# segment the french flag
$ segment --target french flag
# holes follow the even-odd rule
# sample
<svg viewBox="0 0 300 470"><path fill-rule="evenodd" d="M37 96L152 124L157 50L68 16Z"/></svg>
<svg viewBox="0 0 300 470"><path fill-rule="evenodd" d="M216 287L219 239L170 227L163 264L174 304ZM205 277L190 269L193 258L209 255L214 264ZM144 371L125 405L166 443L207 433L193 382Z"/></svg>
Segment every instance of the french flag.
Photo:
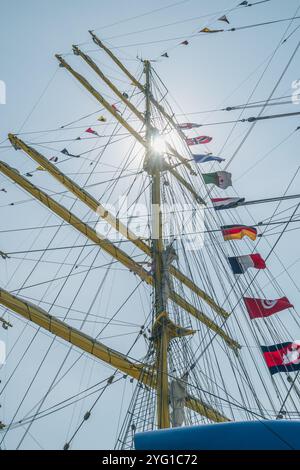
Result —
<svg viewBox="0 0 300 470"><path fill-rule="evenodd" d="M237 257L229 257L228 259L234 274L242 274L246 272L249 268L261 269L265 269L266 268L266 264L264 260L261 256L260 254L252 254L248 255L245 255Z"/></svg>

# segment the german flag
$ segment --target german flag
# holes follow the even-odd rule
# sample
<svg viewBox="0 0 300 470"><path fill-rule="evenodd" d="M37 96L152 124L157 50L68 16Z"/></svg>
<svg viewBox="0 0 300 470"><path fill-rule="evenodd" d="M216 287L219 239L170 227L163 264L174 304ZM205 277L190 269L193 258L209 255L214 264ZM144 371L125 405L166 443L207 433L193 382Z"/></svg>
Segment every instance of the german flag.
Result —
<svg viewBox="0 0 300 470"><path fill-rule="evenodd" d="M225 241L232 240L239 240L243 238L244 236L248 236L251 240L255 241L257 237L257 232L256 228L243 225L230 225L226 226L222 226L221 229L223 237Z"/></svg>

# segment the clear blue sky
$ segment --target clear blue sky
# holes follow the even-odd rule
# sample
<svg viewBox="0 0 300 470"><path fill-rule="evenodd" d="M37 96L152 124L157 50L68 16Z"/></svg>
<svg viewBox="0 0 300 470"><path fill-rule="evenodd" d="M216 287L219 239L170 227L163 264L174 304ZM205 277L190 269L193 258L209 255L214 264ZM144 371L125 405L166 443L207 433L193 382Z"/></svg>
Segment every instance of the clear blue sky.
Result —
<svg viewBox="0 0 300 470"><path fill-rule="evenodd" d="M71 52L71 44L82 44L85 50L96 49L89 41L88 29L95 29L100 38L106 39L134 74L138 66L136 56L157 60L167 49L170 59L159 59L154 66L169 90L169 99L177 113L188 113L245 103L263 69L262 65L277 45L288 23L284 23L232 33L199 36L190 40L190 46L173 47L209 23L214 27L228 27L222 23L212 22L218 12L228 11L239 3L228 0L191 0L167 9L129 21L124 19L179 2L167 0L140 1L26 0L4 0L1 6L0 31L1 56L0 79L5 81L7 88L7 105L0 105L0 142L5 141L8 132L25 132L56 127L97 110L98 106L63 70L58 69L54 54ZM283 194L299 165L298 153L299 135L295 135L259 164L261 158L299 125L298 117L258 124L254 132L230 167L238 194L249 199L277 196ZM105 398L80 436L74 443L74 448L105 448L114 445L120 410L120 396L124 395L128 399L133 385L127 384ZM35 425L21 448L38 448L35 438L43 448L60 448L71 434L83 413L87 410L90 400L67 415L61 414ZM36 226L46 220L47 211L36 206L24 205L17 208L5 207L6 202L22 200L27 197L0 177L0 187L9 187L9 195L0 194L0 230L28 224L28 213ZM299 0L273 0L257 7L243 8L227 13L232 26L240 26L294 16ZM2 403L2 422L10 419L38 363L39 358L52 338L44 334L33 347L32 362L26 361ZM70 395L109 375L109 369L84 358L84 363L59 388L53 402ZM299 30L280 50L253 97L253 101L267 98L289 58L299 39ZM298 232L291 232L279 246L277 251L287 267L299 257ZM295 287L300 270L297 264L288 271L294 282L286 275L278 278L283 290L296 306L300 306L299 285ZM0 158L23 172L35 168L30 161L11 150L0 148ZM291 95L291 82L299 78L299 52L274 96ZM101 307L108 315L111 311L108 306L113 295L115 308L135 284L124 277L124 284L120 285L115 296L108 292L101 300ZM1 284L12 290L17 288L24 277L0 260ZM68 351L65 345L57 341L52 359L40 376L47 384L57 369L60 356ZM213 136L212 152L219 154L231 126L206 127L205 132ZM23 240L13 236L1 235L0 251L12 251L13 246L24 247L34 241L34 233ZM246 129L241 123L225 147L222 156L229 159ZM192 120L203 122L223 121L232 118L231 113L207 113L207 115L192 116ZM19 417L27 413L39 398L40 383L34 387ZM24 326L17 323L14 332L0 332L0 339L4 339L11 347ZM250 211L257 222L269 216L271 208L264 206ZM12 362L19 361L24 347L35 332L27 328L24 342L16 350ZM22 429L11 433L7 440L7 448L14 448L22 435ZM164 28L132 34L137 31L191 18L195 19ZM286 107L269 107L270 112L299 111L300 107L291 104ZM271 269L275 277L283 270L277 259L271 259ZM0 369L2 382L8 378L13 366ZM289 189L289 194L299 192L299 175ZM125 350L127 344L120 341L110 341L111 346ZM184 38L146 45L130 45L173 38ZM92 52L92 56L111 66L110 62L100 54ZM261 248L266 254L270 248L264 241ZM254 221L244 211L245 223ZM255 109L246 112L244 117L255 115ZM45 238L35 242L45 247ZM76 235L68 240L76 243ZM84 298L79 305L84 309ZM97 277L90 281L96 285ZM134 317L138 323L138 315L136 311ZM15 399L11 400L11 393L15 393ZM135 307L134 301L128 310ZM74 57L67 58L74 63ZM299 24L299 19L291 29Z"/></svg>

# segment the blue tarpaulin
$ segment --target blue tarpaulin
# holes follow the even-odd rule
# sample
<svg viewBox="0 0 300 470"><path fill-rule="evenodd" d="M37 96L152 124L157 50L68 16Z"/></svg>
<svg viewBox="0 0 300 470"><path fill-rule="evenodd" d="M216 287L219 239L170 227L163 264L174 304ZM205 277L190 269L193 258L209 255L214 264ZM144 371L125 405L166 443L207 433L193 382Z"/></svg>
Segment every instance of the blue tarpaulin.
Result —
<svg viewBox="0 0 300 470"><path fill-rule="evenodd" d="M135 446L136 450L293 450L295 449L300 450L300 422L295 421L277 420L261 420L263 421L240 422L212 424L177 428L139 433L135 435Z"/></svg>

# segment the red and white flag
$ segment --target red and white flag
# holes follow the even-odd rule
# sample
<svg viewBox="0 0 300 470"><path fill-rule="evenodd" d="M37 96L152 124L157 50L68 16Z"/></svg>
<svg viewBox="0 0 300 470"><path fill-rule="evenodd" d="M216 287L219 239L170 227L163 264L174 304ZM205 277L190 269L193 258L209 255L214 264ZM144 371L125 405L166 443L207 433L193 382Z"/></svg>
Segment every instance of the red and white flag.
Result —
<svg viewBox="0 0 300 470"><path fill-rule="evenodd" d="M285 296L279 299L272 300L251 298L246 297L243 299L249 315L251 320L252 319L266 317L270 316L283 310L294 307Z"/></svg>
<svg viewBox="0 0 300 470"><path fill-rule="evenodd" d="M84 131L87 133L92 134L98 136L99 136L97 132L91 128L89 128Z"/></svg>
<svg viewBox="0 0 300 470"><path fill-rule="evenodd" d="M189 146L201 144L207 144L212 141L212 137L206 136L197 136L199 137L191 138L187 138L186 141L187 145Z"/></svg>
<svg viewBox="0 0 300 470"><path fill-rule="evenodd" d="M116 104L113 104L111 105L112 107L116 112L121 113L121 111L117 108Z"/></svg>
<svg viewBox="0 0 300 470"><path fill-rule="evenodd" d="M260 346L267 366L269 370L272 375L281 372L291 372L300 370L300 342L297 340L291 342L282 343L269 346Z"/></svg>
<svg viewBox="0 0 300 470"><path fill-rule="evenodd" d="M233 197L228 197L226 198L213 198L211 199L213 206L216 211L226 209L235 208L242 204L245 200L245 198Z"/></svg>
<svg viewBox="0 0 300 470"><path fill-rule="evenodd" d="M187 130L200 127L202 126L201 124L193 123L180 123L179 125L178 123L178 128L183 130Z"/></svg>

